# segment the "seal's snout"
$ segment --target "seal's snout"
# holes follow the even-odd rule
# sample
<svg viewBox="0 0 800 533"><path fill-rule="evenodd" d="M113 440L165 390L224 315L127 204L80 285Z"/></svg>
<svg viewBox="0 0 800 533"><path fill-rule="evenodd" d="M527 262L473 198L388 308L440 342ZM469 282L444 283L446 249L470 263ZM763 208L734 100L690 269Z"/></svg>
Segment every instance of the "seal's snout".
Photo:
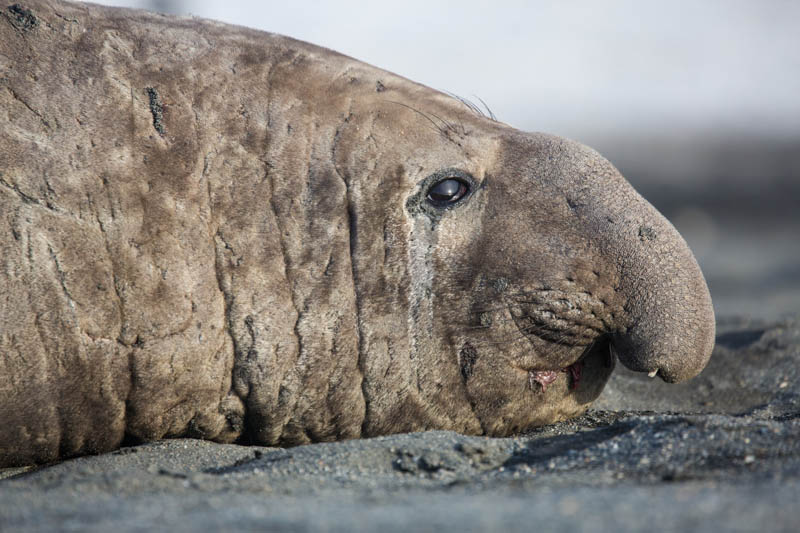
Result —
<svg viewBox="0 0 800 533"><path fill-rule="evenodd" d="M614 315L608 330L614 350L622 364L633 370L659 376L667 382L683 381L697 375L707 364L714 345L715 321L709 292L703 275L689 247L675 228L649 203L635 191L613 165L592 150L575 143L539 137L539 142L548 155L548 166L535 170L549 176L554 190L565 195L568 220L599 252L593 261L602 267L603 275L585 282L592 286L608 284L613 286L613 300L621 304L622 310Z"/></svg>
<svg viewBox="0 0 800 533"><path fill-rule="evenodd" d="M646 372L652 377L659 376L667 382L677 382L692 378L701 372L710 358L715 339L715 320L709 292L705 280L695 259L682 237L651 205L641 199L647 222L629 230L627 240L623 240L618 250L621 275L620 290L625 294L627 322L612 338L614 349L622 363L632 370Z"/></svg>
<svg viewBox="0 0 800 533"><path fill-rule="evenodd" d="M632 370L659 376L667 382L683 381L700 373L710 358L714 343L715 321L710 295L705 280L689 247L677 231L655 208L639 195L612 164L596 152L578 143L547 135L531 134L506 141L503 168L523 169L531 180L520 180L520 189L503 184L510 191L503 199L506 206L511 198L521 198L538 206L529 240L551 253L545 258L561 258L564 251L579 251L561 261L545 261L536 274L548 279L544 312L523 306L520 314L529 324L514 315L521 330L531 329L540 338L555 330L558 338L547 339L561 346L560 352L569 352L563 346L568 342L585 345L605 334L620 362ZM571 319L575 314L582 318L577 328ZM540 303L527 294L526 302Z"/></svg>

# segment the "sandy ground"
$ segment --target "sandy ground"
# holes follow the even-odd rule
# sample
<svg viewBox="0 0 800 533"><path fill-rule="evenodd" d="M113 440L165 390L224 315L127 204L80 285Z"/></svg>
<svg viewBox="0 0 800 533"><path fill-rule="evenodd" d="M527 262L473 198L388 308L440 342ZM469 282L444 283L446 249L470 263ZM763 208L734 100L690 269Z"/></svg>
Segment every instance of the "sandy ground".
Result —
<svg viewBox="0 0 800 533"><path fill-rule="evenodd" d="M123 449L109 454L75 459L33 471L7 470L0 484L0 528L4 531L72 530L131 531L159 528L175 530L260 529L343 531L464 531L548 529L570 531L642 530L656 527L661 531L795 531L800 515L800 342L799 319L767 324L744 320L721 321L716 351L708 368L697 378L682 385L669 385L618 368L595 409L580 419L542 428L532 433L509 439L467 437L447 432L431 432L281 449L234 446L191 440L176 440Z"/></svg>

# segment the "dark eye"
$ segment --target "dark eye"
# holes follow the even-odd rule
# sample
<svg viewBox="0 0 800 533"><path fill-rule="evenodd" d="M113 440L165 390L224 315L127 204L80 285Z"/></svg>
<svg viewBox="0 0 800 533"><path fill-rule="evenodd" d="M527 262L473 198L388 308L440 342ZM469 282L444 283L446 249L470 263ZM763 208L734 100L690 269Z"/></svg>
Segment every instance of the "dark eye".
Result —
<svg viewBox="0 0 800 533"><path fill-rule="evenodd" d="M460 179L448 178L437 182L430 188L427 195L427 199L435 205L440 206L452 204L457 202L466 195L469 189L469 185Z"/></svg>

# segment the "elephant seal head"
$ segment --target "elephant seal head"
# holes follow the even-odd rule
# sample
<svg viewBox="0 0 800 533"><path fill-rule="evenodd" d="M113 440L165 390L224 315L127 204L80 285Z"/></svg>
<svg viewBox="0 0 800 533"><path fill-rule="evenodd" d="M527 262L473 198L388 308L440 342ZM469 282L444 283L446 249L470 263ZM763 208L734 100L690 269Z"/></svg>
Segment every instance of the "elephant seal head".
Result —
<svg viewBox="0 0 800 533"><path fill-rule="evenodd" d="M364 392L367 403L366 434L432 427L451 427L469 432L503 435L579 414L600 394L618 357L625 366L675 383L700 373L710 357L714 340L714 318L709 293L697 263L677 230L635 191L609 162L586 146L554 136L524 133L458 109L458 102L441 97L399 107L389 102L371 102L381 113L371 113L369 125L352 120L340 132L340 145L335 147L338 172L346 178L351 198L351 247L360 318L361 349L370 355L364 366Z"/></svg>

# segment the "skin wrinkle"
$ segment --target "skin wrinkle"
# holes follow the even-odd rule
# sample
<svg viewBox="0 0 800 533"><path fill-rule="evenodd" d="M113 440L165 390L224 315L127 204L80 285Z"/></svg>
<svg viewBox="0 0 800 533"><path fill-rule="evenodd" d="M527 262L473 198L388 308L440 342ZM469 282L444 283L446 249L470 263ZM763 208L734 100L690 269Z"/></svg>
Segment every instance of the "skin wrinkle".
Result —
<svg viewBox="0 0 800 533"><path fill-rule="evenodd" d="M50 202L43 202L36 198L23 193L17 186L12 185L5 181L0 172L0 185L18 196L22 202L31 207L43 209L49 214L66 218L73 222L80 224L89 224L79 216L64 210L55 205Z"/></svg>
<svg viewBox="0 0 800 533"><path fill-rule="evenodd" d="M336 174L345 186L346 194L345 198L346 202L348 226L349 260L351 271L352 290L357 314L356 321L356 330L357 362L356 367L360 375L360 383L359 387L364 405L364 410L360 430L361 434L365 434L366 430L368 410L367 403L367 393L365 387L365 357L362 339L364 334L362 320L363 309L359 292L358 275L355 256L357 245L357 218L354 207L351 186L337 165L336 152L341 132L353 116L352 109L354 103L350 100L347 112L341 123L337 126L331 146L331 164Z"/></svg>
<svg viewBox="0 0 800 533"><path fill-rule="evenodd" d="M66 275L61 266L51 244L48 242L48 250L53 261L56 270L59 283L67 300L69 306L74 312L75 302L66 285Z"/></svg>
<svg viewBox="0 0 800 533"><path fill-rule="evenodd" d="M285 441L284 436L288 426L292 419L299 397L296 393L297 381L301 379L301 372L305 366L303 359L307 349L304 344L304 338L299 329L300 324L304 317L306 309L304 306L303 310L298 311L297 317L294 325L293 332L298 344L298 350L297 357L294 364L286 374L280 385L279 394L279 398L285 394L289 396L288 405L283 420L279 425L280 430L278 435L277 442L281 443ZM307 434L307 428L303 427L301 429L306 436Z"/></svg>
<svg viewBox="0 0 800 533"><path fill-rule="evenodd" d="M15 92L12 88L7 86L6 88L15 100L19 101L27 110L36 116L45 128L45 129L50 130L51 128L50 124L46 121L42 115L28 103Z"/></svg>
<svg viewBox="0 0 800 533"><path fill-rule="evenodd" d="M300 306L298 301L301 297L296 289L297 281L294 277L291 256L288 250L289 246L284 237L285 233L281 225L278 211L275 206L274 177L270 182L270 204L279 234L284 267L284 275L291 288L290 291L292 303L296 311L296 316L292 331L298 345L297 356L292 365L281 381L278 395L279 399L288 396L288 400L282 422L279 423L279 430L277 442L283 442L287 426L291 423L298 400L296 392L297 382L301 380L302 371L304 367L304 356L307 350L304 337L300 329L301 324L308 309L307 300ZM304 173L308 177L313 169L310 160L313 150L309 150L309 160L303 159L302 163L306 166ZM306 428L302 427L303 434L307 434Z"/></svg>
<svg viewBox="0 0 800 533"><path fill-rule="evenodd" d="M363 328L362 319L363 309L359 294L358 273L355 258L355 253L357 246L357 217L354 210L351 189L344 178L335 165L335 140L332 150L333 160L337 175L341 178L346 188L347 215L349 223L348 227L349 259L351 270L353 293L357 314L356 321L357 327L356 331L357 361L356 367L360 374L360 389L364 406L364 411L361 426L361 434L365 433L365 426L367 422L367 395L364 387L365 381L364 361L365 357L362 340L363 336ZM347 122L352 115L348 114ZM337 129L337 138L339 132Z"/></svg>
<svg viewBox="0 0 800 533"><path fill-rule="evenodd" d="M134 389L133 356L134 349L124 344L122 340L122 333L125 322L125 310L123 297L119 289L119 284L117 276L114 255L111 250L108 233L105 225L102 221L97 211L95 211L95 216L101 233L108 262L111 267L111 274L113 289L113 293L116 298L116 306L118 310L119 328L114 332L113 337L116 343L122 346L127 352L125 356L127 363L127 372L129 377L127 390L123 402L123 408L121 424L124 428L129 418L129 412L130 392ZM111 198L107 179L101 178L101 183L108 196L111 216L113 221L114 215L113 202Z"/></svg>
<svg viewBox="0 0 800 533"><path fill-rule="evenodd" d="M487 431L485 426L479 415L477 410L475 401L470 394L469 390L466 385L468 377L464 377L466 378L459 382L462 391L468 402L472 416L478 424L480 428L480 435L487 435ZM469 345L472 349L476 349L473 346ZM464 349L463 346L460 351ZM459 356L460 359L460 353Z"/></svg>
<svg viewBox="0 0 800 533"><path fill-rule="evenodd" d="M242 373L241 367L244 363L243 350L237 338L233 333L232 317L231 308L233 304L234 297L224 280L224 274L221 268L223 253L215 239L219 238L227 249L229 246L224 240L218 226L215 230L209 225L210 239L215 249L215 256L214 267L218 288L223 297L224 309L224 330L231 340L233 348L234 360L232 367L233 376L231 380L230 391L237 395L242 402L246 405L249 399L250 391L247 380L238 379L237 373ZM240 391L236 381L243 381L246 388L246 391ZM248 433L246 417L243 421L242 431L246 434ZM211 212L211 195L209 190L209 209ZM254 344L255 340L254 335L250 342ZM226 346L223 338L222 347Z"/></svg>
<svg viewBox="0 0 800 533"><path fill-rule="evenodd" d="M608 353L637 370L658 369L667 380L686 379L704 367L713 341L713 316L702 275L680 236L596 152L568 140L516 131L467 103L328 50L280 36L209 22L51 0L30 0L25 5L42 25L23 35L0 19L0 53L17 66L3 83L55 127L45 136L40 121L9 95L0 104L15 111L0 133L0 151L8 157L0 181L0 209L15 216L0 218L1 289L5 302L0 318L0 366L9 369L12 388L0 393L0 465L44 461L113 449L125 437L130 443L178 435L280 446L434 428L499 436L580 414L597 397L609 375ZM427 202L428 189L453 176L473 187L461 202L445 208ZM145 88L157 89L164 139L155 129ZM77 20L67 32L47 30L48 21L63 25L62 17Z"/></svg>

